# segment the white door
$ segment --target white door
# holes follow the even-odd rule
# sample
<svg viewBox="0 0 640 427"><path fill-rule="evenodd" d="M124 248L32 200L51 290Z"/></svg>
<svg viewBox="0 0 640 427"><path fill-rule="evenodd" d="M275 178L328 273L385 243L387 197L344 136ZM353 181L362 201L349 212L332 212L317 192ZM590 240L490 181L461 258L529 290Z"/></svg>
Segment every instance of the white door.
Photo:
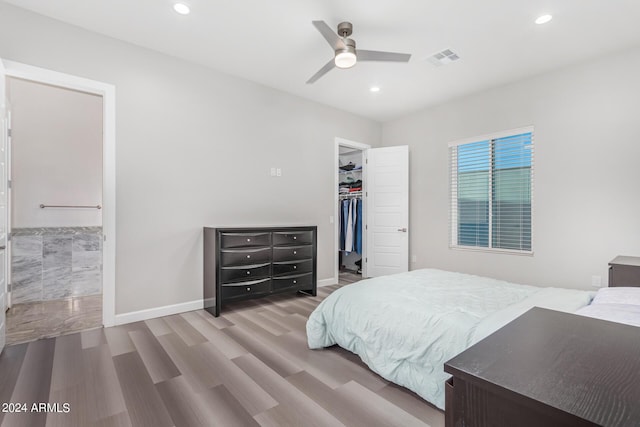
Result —
<svg viewBox="0 0 640 427"><path fill-rule="evenodd" d="M367 150L366 179L366 204L367 228L366 237L367 277L374 277L408 271L409 261L409 208L408 201L409 179L409 155L408 146L396 146Z"/></svg>
<svg viewBox="0 0 640 427"><path fill-rule="evenodd" d="M8 215L7 178L8 156L7 158L8 134L9 125L8 122L8 104L6 100L6 82L4 66L0 58L0 118L1 122L0 149L0 354L4 348L5 343L6 327L7 287L8 272L7 245Z"/></svg>

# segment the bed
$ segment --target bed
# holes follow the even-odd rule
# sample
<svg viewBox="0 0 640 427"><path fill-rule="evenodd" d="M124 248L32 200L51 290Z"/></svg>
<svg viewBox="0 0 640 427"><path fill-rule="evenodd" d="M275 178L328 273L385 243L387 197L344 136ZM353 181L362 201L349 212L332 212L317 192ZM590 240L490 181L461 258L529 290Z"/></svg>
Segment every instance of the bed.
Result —
<svg viewBox="0 0 640 427"><path fill-rule="evenodd" d="M599 289L591 304L582 308L577 310L575 314L640 327L640 287L615 287L613 288L603 288Z"/></svg>
<svg viewBox="0 0 640 427"><path fill-rule="evenodd" d="M422 269L390 276L369 279L338 289L321 302L310 316L307 325L308 347L315 349L338 345L358 355L374 371L386 379L408 388L439 408L444 410L444 385L449 376L443 369L444 362L513 320L535 306L572 313L590 304L596 292L556 288L543 288L516 284L483 277L432 269Z"/></svg>

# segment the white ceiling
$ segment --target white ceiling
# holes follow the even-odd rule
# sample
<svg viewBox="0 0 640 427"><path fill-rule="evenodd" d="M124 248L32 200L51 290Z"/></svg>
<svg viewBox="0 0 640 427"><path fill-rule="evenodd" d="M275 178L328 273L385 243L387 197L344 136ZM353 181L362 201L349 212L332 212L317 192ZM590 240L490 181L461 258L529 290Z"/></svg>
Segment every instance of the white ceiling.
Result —
<svg viewBox="0 0 640 427"><path fill-rule="evenodd" d="M170 0L4 0L9 3L100 33L206 66L375 120L386 121L447 100L612 52L640 45L640 0L398 0L392 1L370 0L182 0L193 9L189 16L175 14ZM305 81L333 56L332 49L311 24L311 20L324 20L334 29L340 21L351 21L354 26L353 37L361 49L405 52L414 54L408 64L367 62L346 70L335 69L311 86ZM429 55L446 48L452 48L462 59L446 66L436 67L425 60ZM544 25L534 25L534 18L546 13L553 14L553 21ZM381 88L380 93L370 93L368 89L375 84Z"/></svg>

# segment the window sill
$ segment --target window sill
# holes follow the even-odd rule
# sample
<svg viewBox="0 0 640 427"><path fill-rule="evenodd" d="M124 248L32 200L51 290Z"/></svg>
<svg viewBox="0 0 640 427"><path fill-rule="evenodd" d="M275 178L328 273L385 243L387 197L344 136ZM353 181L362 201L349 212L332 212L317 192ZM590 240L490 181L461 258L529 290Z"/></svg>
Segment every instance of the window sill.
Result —
<svg viewBox="0 0 640 427"><path fill-rule="evenodd" d="M450 245L449 248L451 249L464 251L479 252L492 253L512 255L525 256L533 256L535 252L531 251L523 251L507 249L490 248L476 247L468 246Z"/></svg>

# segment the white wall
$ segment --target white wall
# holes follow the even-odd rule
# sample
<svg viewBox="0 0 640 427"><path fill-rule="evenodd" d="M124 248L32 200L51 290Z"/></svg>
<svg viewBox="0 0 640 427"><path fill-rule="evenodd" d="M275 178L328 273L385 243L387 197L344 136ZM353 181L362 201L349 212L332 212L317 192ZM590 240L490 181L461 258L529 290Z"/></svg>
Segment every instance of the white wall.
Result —
<svg viewBox="0 0 640 427"><path fill-rule="evenodd" d="M640 49L635 49L463 98L383 125L383 145L409 144L411 153L411 252L418 260L411 268L432 267L490 276L527 284L584 288L590 288L592 275L601 276L606 285L607 263L617 255L640 255L640 164ZM448 202L449 192L447 143L454 140L518 127L535 125L535 152L533 256L482 253L448 249Z"/></svg>
<svg viewBox="0 0 640 427"><path fill-rule="evenodd" d="M102 226L100 209L40 209L39 204L56 205L102 205L102 97L14 78L8 78L7 85L12 115L12 223L14 228L29 227Z"/></svg>
<svg viewBox="0 0 640 427"><path fill-rule="evenodd" d="M336 259L333 244L333 224L328 223L334 209L334 137L341 137L379 146L381 127L378 123L314 103L256 84L96 34L0 3L0 57L113 84L116 88L117 188L117 237L116 312L122 313L202 299L202 225L318 224L319 279L332 278ZM269 168L282 167L283 177L269 177Z"/></svg>

